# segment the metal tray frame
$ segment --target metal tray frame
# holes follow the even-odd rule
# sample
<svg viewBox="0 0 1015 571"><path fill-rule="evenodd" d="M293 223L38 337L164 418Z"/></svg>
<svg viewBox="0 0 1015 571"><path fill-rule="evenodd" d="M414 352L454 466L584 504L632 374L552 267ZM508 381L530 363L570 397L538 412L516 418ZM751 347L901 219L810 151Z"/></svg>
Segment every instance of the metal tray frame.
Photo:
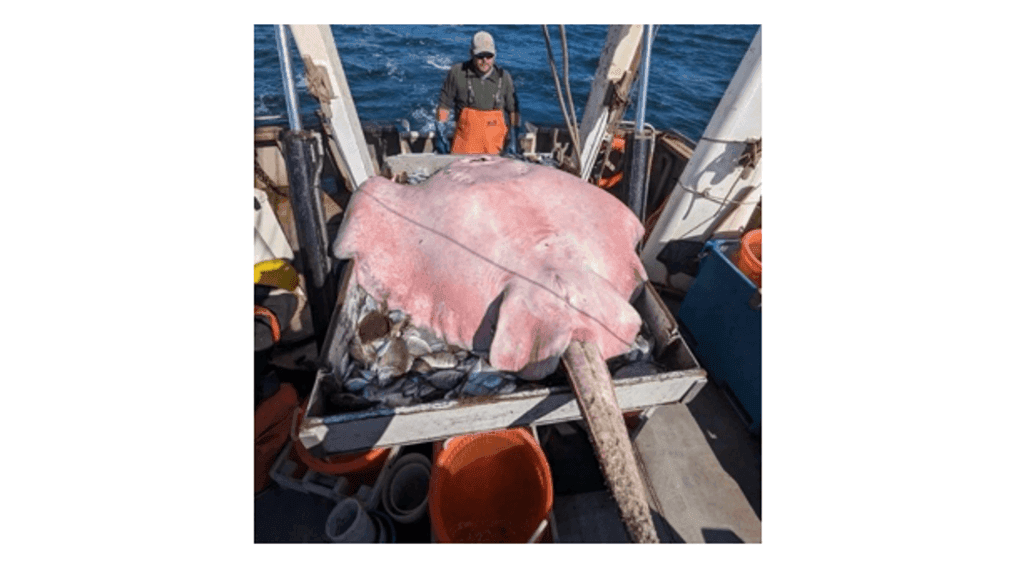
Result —
<svg viewBox="0 0 1015 571"><path fill-rule="evenodd" d="M321 416L320 389L323 380L348 362L348 343L353 329L341 309L346 300L355 302L355 281L350 261L344 269L338 302L322 348L321 363L309 401L308 411L298 430L300 441L313 453L323 455L436 441L458 435L522 426L535 426L581 420L581 413L570 386L551 386L492 397L467 397L396 408ZM648 282L632 304L645 321L654 339L656 361L672 369L656 375L614 380L618 404L623 412L638 411L676 402L688 403L697 395L706 381L706 374L679 333L676 321L651 284Z"/></svg>

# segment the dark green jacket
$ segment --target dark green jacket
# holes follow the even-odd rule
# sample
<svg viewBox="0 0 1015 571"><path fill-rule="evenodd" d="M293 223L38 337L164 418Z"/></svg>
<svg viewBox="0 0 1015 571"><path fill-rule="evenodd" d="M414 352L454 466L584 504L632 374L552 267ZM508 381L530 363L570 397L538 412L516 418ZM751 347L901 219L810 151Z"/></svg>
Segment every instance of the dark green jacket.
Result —
<svg viewBox="0 0 1015 571"><path fill-rule="evenodd" d="M453 109L457 118L462 108L467 107L485 111L496 109L503 109L509 113L518 112L517 98L510 72L495 64L492 71L487 78L481 78L470 60L453 65L447 75L440 94L439 107Z"/></svg>

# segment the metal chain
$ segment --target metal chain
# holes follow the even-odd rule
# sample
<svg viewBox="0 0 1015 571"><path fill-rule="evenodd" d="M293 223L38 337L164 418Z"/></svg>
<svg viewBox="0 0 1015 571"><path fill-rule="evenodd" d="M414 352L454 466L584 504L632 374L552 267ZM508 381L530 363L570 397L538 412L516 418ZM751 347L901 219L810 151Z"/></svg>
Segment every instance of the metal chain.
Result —
<svg viewBox="0 0 1015 571"><path fill-rule="evenodd" d="M269 191L283 197L288 198L288 194L284 192L272 182L270 178L260 165L255 155L254 168L255 179L265 185Z"/></svg>

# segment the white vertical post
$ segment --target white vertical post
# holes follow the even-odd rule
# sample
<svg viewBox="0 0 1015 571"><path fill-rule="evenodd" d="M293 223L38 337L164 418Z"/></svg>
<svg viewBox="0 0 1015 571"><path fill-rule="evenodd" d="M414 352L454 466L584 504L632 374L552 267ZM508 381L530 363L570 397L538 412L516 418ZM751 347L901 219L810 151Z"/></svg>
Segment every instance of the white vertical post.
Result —
<svg viewBox="0 0 1015 571"><path fill-rule="evenodd" d="M671 285L666 266L656 258L669 242L680 241L702 244L710 238L717 228L734 220L744 220L760 198L761 170L760 159L744 179L740 159L751 143L761 141L761 108L762 74L761 33L759 29L674 189L668 198L662 214L647 240L641 257L651 281ZM747 215L737 210L746 209Z"/></svg>
<svg viewBox="0 0 1015 571"><path fill-rule="evenodd" d="M370 156L333 36L329 25L289 25L305 66L309 82L324 82L319 92L327 95L329 99L321 102L328 108L334 138L347 171L353 179L353 183L357 188L368 178L376 173Z"/></svg>
<svg viewBox="0 0 1015 571"><path fill-rule="evenodd" d="M626 87L621 85L625 74L635 74L638 61L638 50L643 33L643 25L610 25L607 36L606 43L601 54L595 76L584 110L579 132L583 146L581 150L582 180L588 180L591 174L595 156L601 143L607 135L606 131L611 119L611 112L614 117L623 112L623 108L612 109L612 101L607 99L610 94L610 84L616 91ZM617 94L626 98L626 91Z"/></svg>

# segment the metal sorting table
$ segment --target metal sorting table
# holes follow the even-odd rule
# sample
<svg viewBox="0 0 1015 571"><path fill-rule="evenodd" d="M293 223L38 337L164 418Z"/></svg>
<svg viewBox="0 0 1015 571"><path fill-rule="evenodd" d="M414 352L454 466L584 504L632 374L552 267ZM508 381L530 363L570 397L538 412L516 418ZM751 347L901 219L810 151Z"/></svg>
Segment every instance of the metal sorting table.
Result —
<svg viewBox="0 0 1015 571"><path fill-rule="evenodd" d="M303 445L316 456L443 440L458 435L523 426L536 426L581 420L582 416L570 385L549 386L490 397L464 397L390 409L381 407L364 411L325 415L321 386L335 369L348 362L349 343L355 327L341 311L344 302L353 302L357 289L350 261L345 267L337 305L322 347L321 363L308 404L308 412L296 432ZM654 339L653 360L664 368L663 373L615 380L614 389L622 412L640 411L675 402L688 403L695 397L706 381L706 375L678 331L676 321L650 283L646 284L633 303Z"/></svg>

